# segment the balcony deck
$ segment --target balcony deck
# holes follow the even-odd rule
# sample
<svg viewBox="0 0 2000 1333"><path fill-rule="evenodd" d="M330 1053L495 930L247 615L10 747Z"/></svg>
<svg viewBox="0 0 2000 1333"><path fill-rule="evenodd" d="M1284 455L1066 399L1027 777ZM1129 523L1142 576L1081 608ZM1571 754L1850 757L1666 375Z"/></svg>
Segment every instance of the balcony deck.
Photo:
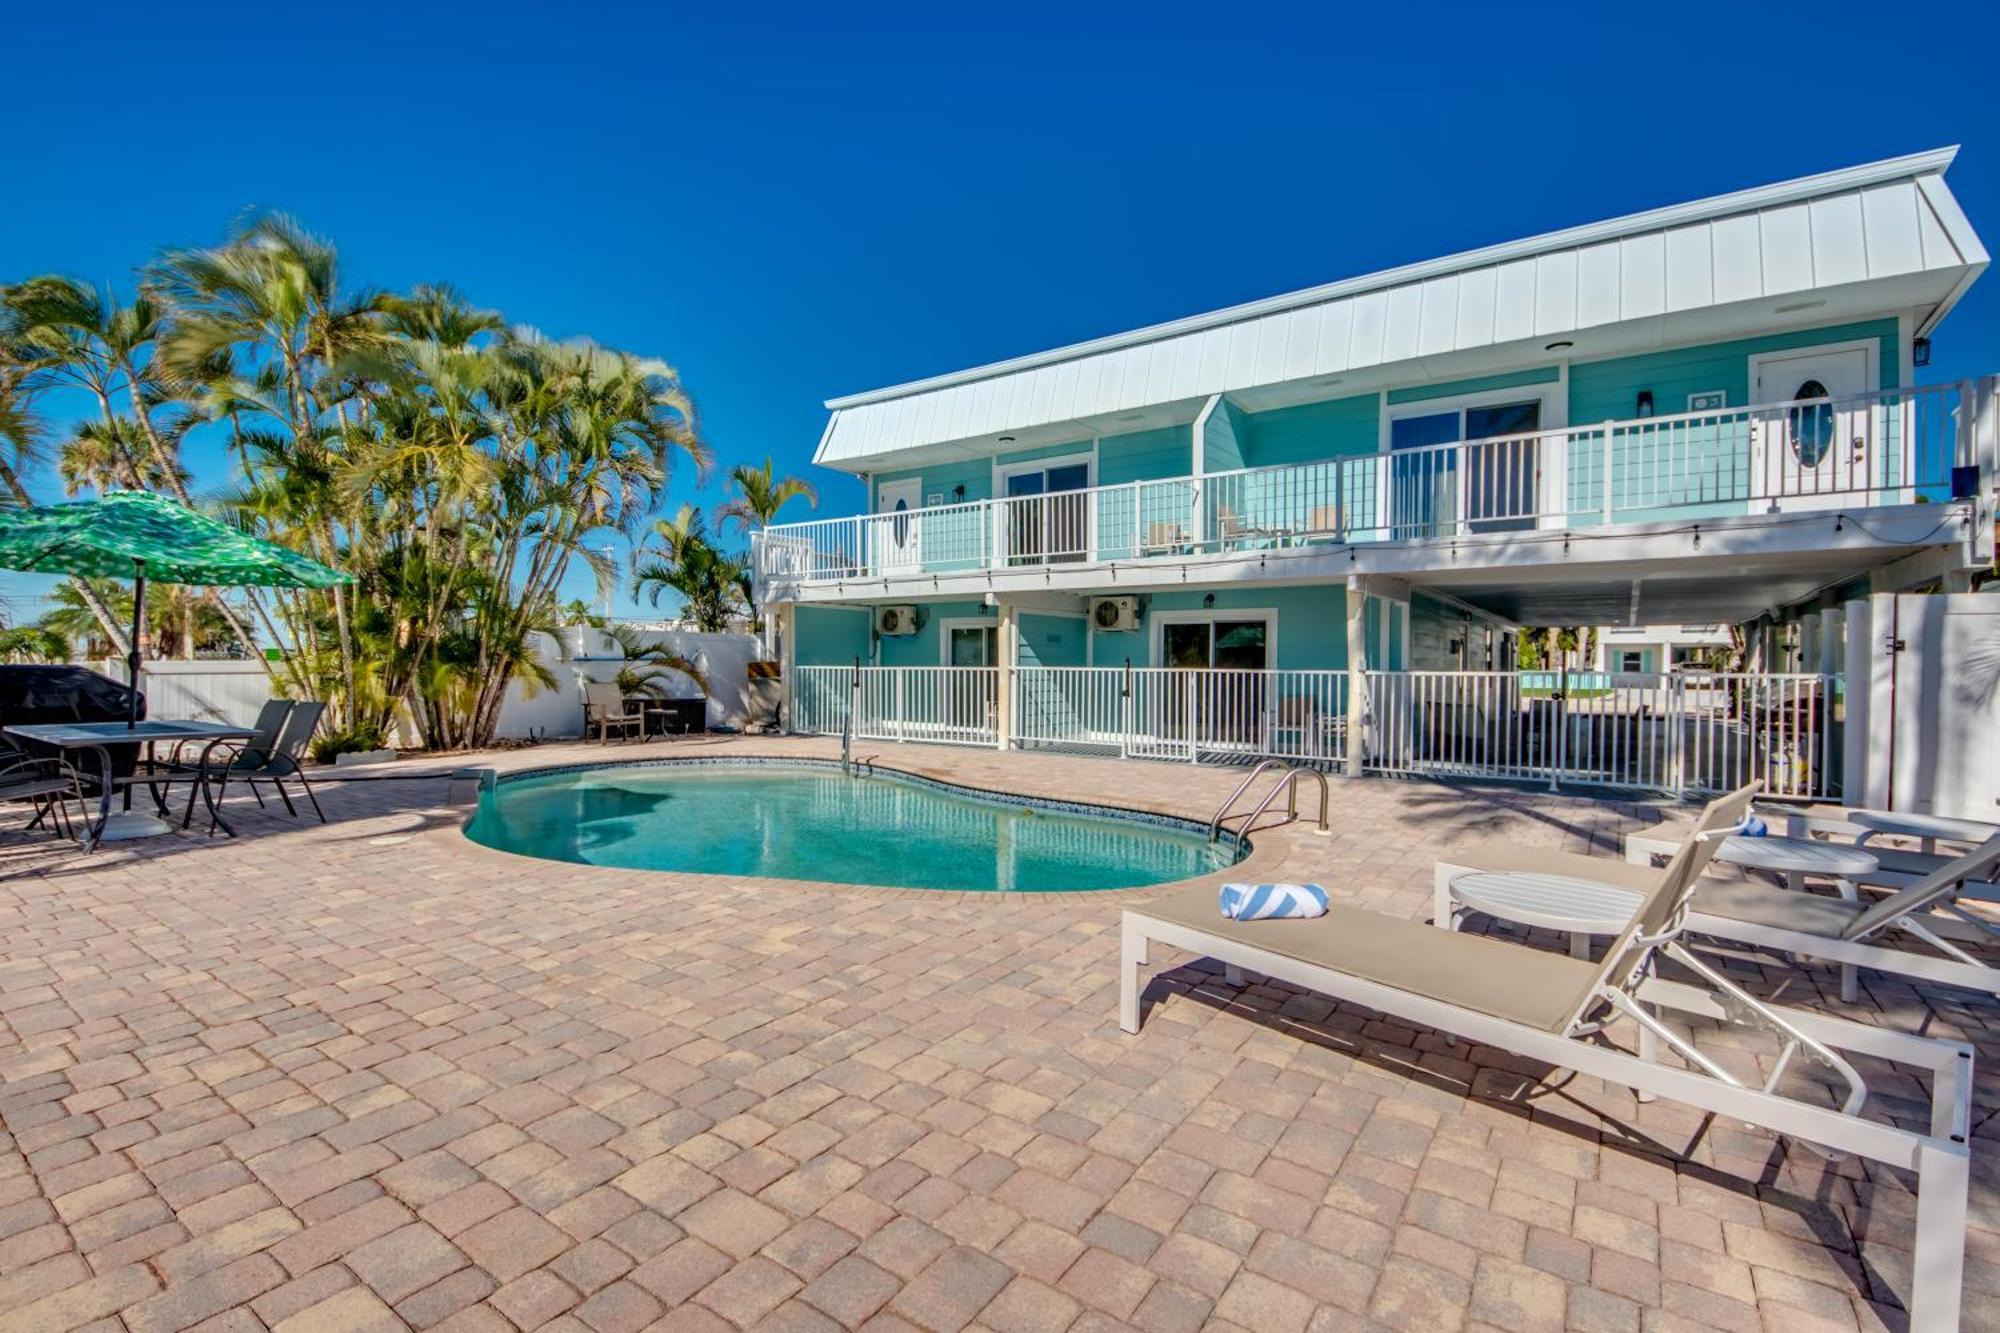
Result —
<svg viewBox="0 0 2000 1333"><path fill-rule="evenodd" d="M1552 543L1518 541L1518 534L1618 529L1683 531L1686 524L1774 515L1812 516L1935 504L1965 493L1967 467L1991 481L1995 380L1989 379L1818 400L1607 422L1387 452L774 526L758 539L757 568L772 601L806 589L864 581L941 580L1026 570L1071 572L1317 548L1404 548L1496 538L1515 553ZM1907 534L1884 534L1884 544L1914 544Z"/></svg>

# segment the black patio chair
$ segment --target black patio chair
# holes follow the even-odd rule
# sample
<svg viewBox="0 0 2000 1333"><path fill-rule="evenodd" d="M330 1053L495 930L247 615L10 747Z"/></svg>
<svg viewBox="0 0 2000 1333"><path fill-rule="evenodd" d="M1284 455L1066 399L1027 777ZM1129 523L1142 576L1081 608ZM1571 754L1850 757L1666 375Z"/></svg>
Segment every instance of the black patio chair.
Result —
<svg viewBox="0 0 2000 1333"><path fill-rule="evenodd" d="M261 806L265 803L258 784L269 781L291 815L299 814L285 785L287 781L296 779L322 824L328 821L305 774L304 757L327 707L320 701L301 701L292 704L273 742L262 746L252 743L232 750L226 762L213 768L211 778L216 801L221 802L230 781L245 781Z"/></svg>
<svg viewBox="0 0 2000 1333"><path fill-rule="evenodd" d="M73 800L77 804L78 818L88 822L82 785L75 770L62 758L33 756L10 746L0 745L0 803L32 802L34 817L23 831L33 832L46 820L53 836L74 839L76 830L66 803Z"/></svg>

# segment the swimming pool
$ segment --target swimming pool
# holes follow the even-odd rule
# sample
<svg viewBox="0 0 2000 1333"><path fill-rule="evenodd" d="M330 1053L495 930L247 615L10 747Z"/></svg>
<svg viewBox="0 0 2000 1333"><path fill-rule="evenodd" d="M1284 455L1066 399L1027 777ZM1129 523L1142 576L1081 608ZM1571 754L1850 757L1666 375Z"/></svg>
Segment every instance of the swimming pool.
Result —
<svg viewBox="0 0 2000 1333"><path fill-rule="evenodd" d="M1035 892L1127 888L1169 882L1219 869L1234 860L1190 822L989 794L899 775L849 776L836 767L765 761L669 761L657 764L556 770L504 778L484 792L466 834L481 845L523 855L592 865L945 890Z"/></svg>

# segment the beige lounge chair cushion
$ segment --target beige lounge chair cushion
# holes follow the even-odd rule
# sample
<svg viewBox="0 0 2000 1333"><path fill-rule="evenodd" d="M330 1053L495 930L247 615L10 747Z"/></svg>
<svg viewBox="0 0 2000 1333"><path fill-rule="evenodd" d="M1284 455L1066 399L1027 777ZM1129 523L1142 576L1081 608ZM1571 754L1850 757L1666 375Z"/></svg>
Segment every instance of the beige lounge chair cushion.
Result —
<svg viewBox="0 0 2000 1333"><path fill-rule="evenodd" d="M1600 973L1601 965L1502 940L1447 931L1426 924L1350 906L1332 905L1326 916L1317 919L1232 922L1220 916L1215 887L1198 887L1127 910L1134 914L1193 929L1212 936L1498 1018L1558 1032L1581 1005Z"/></svg>
<svg viewBox="0 0 2000 1333"><path fill-rule="evenodd" d="M1704 880L1697 889L1690 908L1694 913L1786 930L1838 941L1867 906L1837 898L1748 881Z"/></svg>

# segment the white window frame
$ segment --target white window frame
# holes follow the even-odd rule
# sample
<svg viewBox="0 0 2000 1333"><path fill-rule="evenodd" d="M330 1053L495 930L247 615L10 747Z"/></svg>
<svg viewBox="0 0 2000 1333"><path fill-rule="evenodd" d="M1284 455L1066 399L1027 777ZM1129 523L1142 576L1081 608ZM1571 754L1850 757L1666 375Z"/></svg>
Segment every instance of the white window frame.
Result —
<svg viewBox="0 0 2000 1333"><path fill-rule="evenodd" d="M939 619L939 666L950 667L955 665L951 659L951 638L953 630L976 628L991 630L994 634L994 654L997 658L1004 650L998 631L998 623L996 617L976 616L943 617ZM1001 664L996 660L985 662L984 667L996 667Z"/></svg>
<svg viewBox="0 0 2000 1333"><path fill-rule="evenodd" d="M1164 657L1164 628L1169 624L1231 622L1260 620L1265 623L1267 670L1275 670L1278 659L1278 638L1279 614L1276 608L1261 607L1236 609L1218 607L1178 611L1153 612L1148 614L1151 661L1157 667L1167 667ZM1211 629L1211 661L1213 633Z"/></svg>
<svg viewBox="0 0 2000 1333"><path fill-rule="evenodd" d="M1083 465L1086 469L1086 490L1095 488L1097 475L1096 451L1094 445L1083 447L1077 452L1034 459L1003 463L996 458L992 466L993 494L997 501L1008 499L1005 482L1012 476L1035 472L1044 472L1050 468Z"/></svg>
<svg viewBox="0 0 2000 1333"><path fill-rule="evenodd" d="M1464 442L1464 410L1536 400L1540 401L1540 433L1562 432L1568 428L1567 410L1569 383L1567 362L1558 364L1556 379L1497 389L1442 396L1395 404L1389 402L1391 390L1383 391L1378 417L1378 452L1383 461L1378 468L1378 515L1391 513L1393 423L1397 420L1456 412L1459 416L1458 442ZM1560 527L1568 525L1567 506L1556 502L1567 494L1566 449L1554 447L1542 451L1546 456L1539 460L1540 492L1536 497L1537 527Z"/></svg>

